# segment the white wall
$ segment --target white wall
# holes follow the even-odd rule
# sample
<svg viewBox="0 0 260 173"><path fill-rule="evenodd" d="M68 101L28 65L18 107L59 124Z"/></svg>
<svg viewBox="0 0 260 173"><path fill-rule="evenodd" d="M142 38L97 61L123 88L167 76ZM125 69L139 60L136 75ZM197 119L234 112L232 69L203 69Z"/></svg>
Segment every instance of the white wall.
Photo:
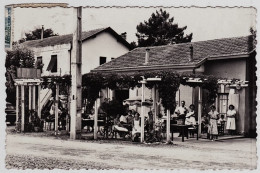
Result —
<svg viewBox="0 0 260 173"><path fill-rule="evenodd" d="M83 42L82 47L82 74L88 73L91 70L99 66L99 58L100 56L107 57L107 62L111 61L111 57L116 58L128 52L130 50L129 49L125 47L122 43L118 42L115 37L113 37L110 33L104 32L100 34L99 34L94 38Z"/></svg>
<svg viewBox="0 0 260 173"><path fill-rule="evenodd" d="M53 55L57 55L57 73L51 73L54 74L60 74L60 68L61 70L61 75L68 74L69 74L70 66L70 58L69 54L70 44L65 44L61 45L58 45L45 47L39 48L35 48L31 49L34 51L36 61L37 57L42 56L42 60L44 65L43 68L43 74L41 75L49 75L50 73L51 72L47 71L46 70L50 62L52 54Z"/></svg>
<svg viewBox="0 0 260 173"><path fill-rule="evenodd" d="M119 42L109 33L105 32L104 33L98 34L95 38L84 41L82 45L82 74L88 73L95 68L99 66L100 56L107 57L107 62L111 61L111 58L116 58L128 52L130 50ZM70 48L70 44L64 44L62 45L58 45L39 48L32 48L35 54L35 58L41 56L43 60L44 65L43 70L43 75L48 75L51 73L46 70L51 59L51 55L57 55L58 67L58 74L60 74L59 70L61 69L61 75L69 74L70 66L70 54L69 50Z"/></svg>
<svg viewBox="0 0 260 173"><path fill-rule="evenodd" d="M176 101L180 102L180 101L184 100L186 102L186 106L189 107L190 105L195 103L192 103L192 96L193 96L192 92L193 88L188 86L180 85L179 90L176 94ZM142 95L141 90L141 88L137 88L136 86L136 88L132 90L132 89L129 90L129 94L130 98L136 96L140 96ZM152 94L152 90L145 88L145 98L148 99L152 98L153 92ZM162 113L164 116L164 110L161 104L160 113ZM146 110L146 115L150 110L148 107ZM140 108L138 108L138 111L140 111Z"/></svg>

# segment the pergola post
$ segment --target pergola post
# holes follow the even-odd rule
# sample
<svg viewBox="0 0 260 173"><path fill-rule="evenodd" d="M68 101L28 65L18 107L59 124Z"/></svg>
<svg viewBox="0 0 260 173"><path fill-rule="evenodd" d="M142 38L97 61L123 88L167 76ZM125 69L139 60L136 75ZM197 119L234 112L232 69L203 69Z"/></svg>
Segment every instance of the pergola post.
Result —
<svg viewBox="0 0 260 173"><path fill-rule="evenodd" d="M167 127L166 131L167 135L166 133L167 141L168 142L170 142L170 111L171 110L167 109L167 119L166 124L167 122L166 129Z"/></svg>
<svg viewBox="0 0 260 173"><path fill-rule="evenodd" d="M32 86L30 85L28 86L29 98L29 110L33 109L32 108Z"/></svg>
<svg viewBox="0 0 260 173"><path fill-rule="evenodd" d="M81 104L82 100L82 73L81 69L82 65L82 39L81 41L82 28L81 23L82 25L82 7L76 7L78 8L74 8L73 13L74 17L74 23L72 23L74 29L73 36L73 41L72 43L73 47L71 53L71 85L71 99L70 120L70 139L76 139L80 138L81 128L81 124L82 118L81 120L82 108Z"/></svg>
<svg viewBox="0 0 260 173"><path fill-rule="evenodd" d="M202 91L201 87L199 87L198 94L198 136L201 137L201 123L202 109Z"/></svg>
<svg viewBox="0 0 260 173"><path fill-rule="evenodd" d="M18 122L19 118L19 85L16 84L16 122Z"/></svg>
<svg viewBox="0 0 260 173"><path fill-rule="evenodd" d="M144 79L141 81L142 85L142 97L141 112L141 139L140 141L141 143L144 142L144 121L145 107L143 103L145 102L145 89L146 79Z"/></svg>
<svg viewBox="0 0 260 173"><path fill-rule="evenodd" d="M98 123L97 124L98 120L98 99L100 98L96 99L94 109L95 107L94 120L94 139L97 139Z"/></svg>
<svg viewBox="0 0 260 173"><path fill-rule="evenodd" d="M35 109L36 107L35 108L36 102L36 95L35 91L36 93L35 87L37 86L33 85L32 88L32 109L36 111Z"/></svg>
<svg viewBox="0 0 260 173"><path fill-rule="evenodd" d="M55 135L57 135L58 129L58 112L59 114L58 110L59 96L59 84L56 84L56 90L55 105Z"/></svg>
<svg viewBox="0 0 260 173"><path fill-rule="evenodd" d="M21 131L24 132L25 118L25 105L24 101L25 103L24 97L25 95L24 94L25 90L24 92L25 86L23 85L21 85Z"/></svg>
<svg viewBox="0 0 260 173"><path fill-rule="evenodd" d="M41 120L41 103L40 96L41 86L39 83L38 88L38 92L37 90L38 94L38 101L37 108L38 116Z"/></svg>
<svg viewBox="0 0 260 173"><path fill-rule="evenodd" d="M156 121L157 111L157 96L156 91L157 93L156 87L154 84L153 89L153 108L154 112L152 113L154 113L153 118L154 123Z"/></svg>

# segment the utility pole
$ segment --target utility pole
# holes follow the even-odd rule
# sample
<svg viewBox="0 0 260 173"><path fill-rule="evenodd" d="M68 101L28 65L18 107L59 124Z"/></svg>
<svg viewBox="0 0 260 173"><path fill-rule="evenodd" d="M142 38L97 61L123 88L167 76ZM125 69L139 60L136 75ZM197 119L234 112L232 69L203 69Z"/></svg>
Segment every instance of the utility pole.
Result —
<svg viewBox="0 0 260 173"><path fill-rule="evenodd" d="M81 128L81 113L82 107L81 109L82 93L82 75L81 71L82 59L82 41L81 37L82 29L82 7L78 7L73 9L74 18L73 19L74 24L75 28L73 34L73 38L71 54L72 55L71 62L71 75L72 79L71 92L70 97L71 95L70 112L71 119L70 122L71 123L70 130L70 139L76 139L80 138Z"/></svg>

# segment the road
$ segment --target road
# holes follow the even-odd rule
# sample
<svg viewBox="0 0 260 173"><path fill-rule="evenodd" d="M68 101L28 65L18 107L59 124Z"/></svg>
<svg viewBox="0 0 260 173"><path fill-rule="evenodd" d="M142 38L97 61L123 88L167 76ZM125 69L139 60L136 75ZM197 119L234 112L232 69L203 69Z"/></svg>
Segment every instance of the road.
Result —
<svg viewBox="0 0 260 173"><path fill-rule="evenodd" d="M203 140L191 140L184 142L177 141L172 145L167 145L163 144L157 145L153 145L126 143L115 142L111 143L94 141L77 141L56 139L48 137L35 137L17 134L7 134L6 153L7 153L6 162L6 168L47 168L51 169L55 168L66 169L72 168L77 169L81 168L86 169L110 169L114 168L129 169L186 169L190 168L197 169L256 169L256 139L233 139L220 142Z"/></svg>

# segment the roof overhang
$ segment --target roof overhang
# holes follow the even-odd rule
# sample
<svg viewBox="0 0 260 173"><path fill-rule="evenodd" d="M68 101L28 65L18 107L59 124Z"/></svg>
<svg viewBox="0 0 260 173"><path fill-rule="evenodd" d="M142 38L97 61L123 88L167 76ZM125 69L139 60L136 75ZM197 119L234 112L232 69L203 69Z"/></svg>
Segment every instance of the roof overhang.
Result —
<svg viewBox="0 0 260 173"><path fill-rule="evenodd" d="M193 69L197 66L193 65L183 65L185 64L181 65L181 64L179 65L161 65L145 66L130 67L120 68L113 68L107 69L91 70L91 72L108 72L108 73L113 71L114 72L127 72L142 71L153 70L166 69L164 70L169 69L167 70L174 69L183 70L188 71Z"/></svg>
<svg viewBox="0 0 260 173"><path fill-rule="evenodd" d="M92 72L103 72L107 73L112 72L131 72L138 71L157 70L163 70L163 69L167 70L186 71L191 71L196 68L198 68L207 61L220 60L226 59L245 58L249 57L250 55L253 51L249 52L251 53L245 53L233 55L230 55L212 56L204 58L195 64L190 65L186 64L180 64L162 65L154 65L148 66L150 65L144 66L130 67L116 68L100 69L96 69L90 71Z"/></svg>

